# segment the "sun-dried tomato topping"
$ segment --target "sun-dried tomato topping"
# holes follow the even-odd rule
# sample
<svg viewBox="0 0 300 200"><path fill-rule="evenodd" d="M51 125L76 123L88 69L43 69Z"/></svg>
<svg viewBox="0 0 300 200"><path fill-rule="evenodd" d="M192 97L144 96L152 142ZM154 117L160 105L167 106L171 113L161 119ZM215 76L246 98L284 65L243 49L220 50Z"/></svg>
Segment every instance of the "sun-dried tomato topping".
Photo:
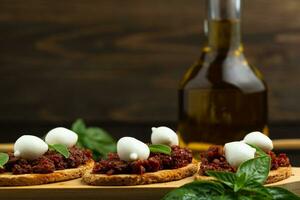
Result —
<svg viewBox="0 0 300 200"><path fill-rule="evenodd" d="M151 153L148 159L144 160L139 160L131 162L121 161L117 154L118 153L112 153L108 154L108 158L105 160L101 160L94 165L93 173L97 173L110 175L115 174L142 174L148 172L155 172L159 170L168 169L174 169L184 167L192 162L192 151L186 148L181 148L178 146L172 146L172 151L171 155L168 155L160 153Z"/></svg>
<svg viewBox="0 0 300 200"><path fill-rule="evenodd" d="M80 165L85 163L92 158L92 153L88 150L81 149L76 147L69 148L70 155L69 158L65 158L57 152L52 150L47 151L44 155L37 159L32 160L28 160L20 158L14 157L12 153L9 153L9 161L5 164L4 169L0 170L0 173L8 172L12 172L14 174L20 174L41 173L39 174L51 173L57 170L61 170L71 168L75 168Z"/></svg>
<svg viewBox="0 0 300 200"><path fill-rule="evenodd" d="M200 158L201 156L200 174L205 174L205 172L209 170L218 171L235 172L236 170L235 168L229 165L225 158L223 148L222 146L210 146L208 150L202 153L201 152Z"/></svg>
<svg viewBox="0 0 300 200"><path fill-rule="evenodd" d="M224 155L224 151L222 146L210 146L208 150L200 154L201 160L200 170L199 173L205 176L205 172L209 170L218 171L235 172L237 169L229 165ZM272 161L271 162L271 170L275 170L279 168L280 167L285 167L290 166L290 162L288 157L284 154L280 154L277 156L274 152L270 151L268 154L270 155Z"/></svg>
<svg viewBox="0 0 300 200"><path fill-rule="evenodd" d="M277 156L274 152L270 151L268 154L270 155L272 161L271 162L271 169L274 169L275 170L279 168L280 167L285 167L290 166L290 162L289 159L286 154L282 153L281 153L278 155Z"/></svg>

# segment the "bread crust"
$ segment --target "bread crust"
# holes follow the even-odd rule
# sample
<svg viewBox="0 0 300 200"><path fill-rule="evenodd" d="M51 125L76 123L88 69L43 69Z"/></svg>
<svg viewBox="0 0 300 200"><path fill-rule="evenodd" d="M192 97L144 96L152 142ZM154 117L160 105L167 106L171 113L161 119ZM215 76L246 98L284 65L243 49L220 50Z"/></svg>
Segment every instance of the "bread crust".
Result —
<svg viewBox="0 0 300 200"><path fill-rule="evenodd" d="M82 177L82 181L90 185L101 186L122 186L139 185L156 183L173 181L178 180L194 175L198 170L198 161L193 161L192 163L184 167L176 169L168 170L162 170L155 172L145 173L141 175L133 174L121 174L115 175L97 174L93 174L91 170L86 172Z"/></svg>
<svg viewBox="0 0 300 200"><path fill-rule="evenodd" d="M265 183L265 184L269 184L281 181L282 180L289 178L292 174L292 167L290 166L288 167L281 167L276 170L271 170Z"/></svg>
<svg viewBox="0 0 300 200"><path fill-rule="evenodd" d="M269 184L281 181L282 180L289 178L292 174L292 167L290 166L286 167L279 167L279 168L275 170L271 170L269 173L268 177L265 183L265 184ZM196 175L198 176L195 176L195 180L210 180L215 179L212 177L200 175Z"/></svg>
<svg viewBox="0 0 300 200"><path fill-rule="evenodd" d="M65 181L73 179L79 178L88 170L92 169L94 164L94 160L89 160L87 163L76 168L73 168L61 170L57 170L52 173L44 174L25 174L15 175L11 173L6 173L0 174L0 186L23 186L38 185L56 182Z"/></svg>

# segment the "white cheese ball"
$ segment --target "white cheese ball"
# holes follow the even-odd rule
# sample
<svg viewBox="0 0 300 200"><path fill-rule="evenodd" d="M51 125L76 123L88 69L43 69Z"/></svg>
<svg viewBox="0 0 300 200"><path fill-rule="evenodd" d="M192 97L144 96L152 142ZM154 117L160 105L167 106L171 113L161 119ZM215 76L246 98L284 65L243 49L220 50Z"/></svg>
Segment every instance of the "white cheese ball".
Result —
<svg viewBox="0 0 300 200"><path fill-rule="evenodd" d="M41 139L35 136L31 135L24 135L17 139L17 140L14 145L14 156L19 157L26 159L32 160L40 157L45 153L48 151L48 145Z"/></svg>
<svg viewBox="0 0 300 200"><path fill-rule="evenodd" d="M256 149L255 149L248 145L243 142L237 141L238 142L234 142L226 143L224 147L225 155L225 157L227 161L231 166L236 167L237 167L242 163L248 160L253 159L255 155Z"/></svg>
<svg viewBox="0 0 300 200"><path fill-rule="evenodd" d="M76 144L78 139L78 135L74 132L68 129L62 127L58 127L53 129L48 132L45 138L46 143L50 145L57 144L62 144L68 146L66 147L71 147L75 145Z"/></svg>
<svg viewBox="0 0 300 200"><path fill-rule="evenodd" d="M244 137L243 142L248 143L246 144L254 145L260 148L264 151L267 152L273 149L273 144L271 139L267 136L260 132L255 131L257 132L252 132L248 134Z"/></svg>
<svg viewBox="0 0 300 200"><path fill-rule="evenodd" d="M162 144L170 146L174 145L178 145L179 143L178 137L176 133L171 129L167 127L163 126L159 127L153 127L152 129L151 140L152 144Z"/></svg>
<svg viewBox="0 0 300 200"><path fill-rule="evenodd" d="M150 152L149 147L144 143L132 137L122 137L117 143L117 153L121 160L127 161L144 160L149 158Z"/></svg>

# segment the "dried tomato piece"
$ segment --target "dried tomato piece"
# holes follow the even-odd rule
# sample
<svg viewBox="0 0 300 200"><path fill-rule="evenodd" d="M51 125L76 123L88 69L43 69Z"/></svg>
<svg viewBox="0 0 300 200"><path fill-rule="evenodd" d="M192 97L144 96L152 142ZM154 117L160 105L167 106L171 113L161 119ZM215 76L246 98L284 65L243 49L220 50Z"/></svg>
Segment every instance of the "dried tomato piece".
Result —
<svg viewBox="0 0 300 200"><path fill-rule="evenodd" d="M144 160L139 160L132 162L121 161L117 154L117 153L109 153L106 160L101 160L94 165L93 173L98 173L110 175L115 174L142 174L148 172L155 172L159 170L168 169L174 169L186 166L187 165L192 162L192 152L185 148L181 148L178 146L172 146L172 154L168 155L160 153L151 153L148 159Z"/></svg>

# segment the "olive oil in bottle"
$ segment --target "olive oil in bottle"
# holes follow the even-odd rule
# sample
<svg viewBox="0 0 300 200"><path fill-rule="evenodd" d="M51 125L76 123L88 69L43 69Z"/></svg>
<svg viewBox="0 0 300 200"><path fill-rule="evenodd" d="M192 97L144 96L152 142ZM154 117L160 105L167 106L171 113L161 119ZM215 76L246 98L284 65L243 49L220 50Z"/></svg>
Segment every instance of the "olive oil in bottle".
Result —
<svg viewBox="0 0 300 200"><path fill-rule="evenodd" d="M208 39L206 44L199 59L184 75L179 87L179 123L178 128L181 144L190 148L195 151L200 151L205 150L210 144L218 144L222 145L227 142L243 139L246 134L252 131L261 131L268 135L267 121L268 117L267 100L267 88L262 76L256 67L249 65L243 53L243 48L240 37L240 0L207 0L208 12L208 17L206 22L207 34Z"/></svg>

